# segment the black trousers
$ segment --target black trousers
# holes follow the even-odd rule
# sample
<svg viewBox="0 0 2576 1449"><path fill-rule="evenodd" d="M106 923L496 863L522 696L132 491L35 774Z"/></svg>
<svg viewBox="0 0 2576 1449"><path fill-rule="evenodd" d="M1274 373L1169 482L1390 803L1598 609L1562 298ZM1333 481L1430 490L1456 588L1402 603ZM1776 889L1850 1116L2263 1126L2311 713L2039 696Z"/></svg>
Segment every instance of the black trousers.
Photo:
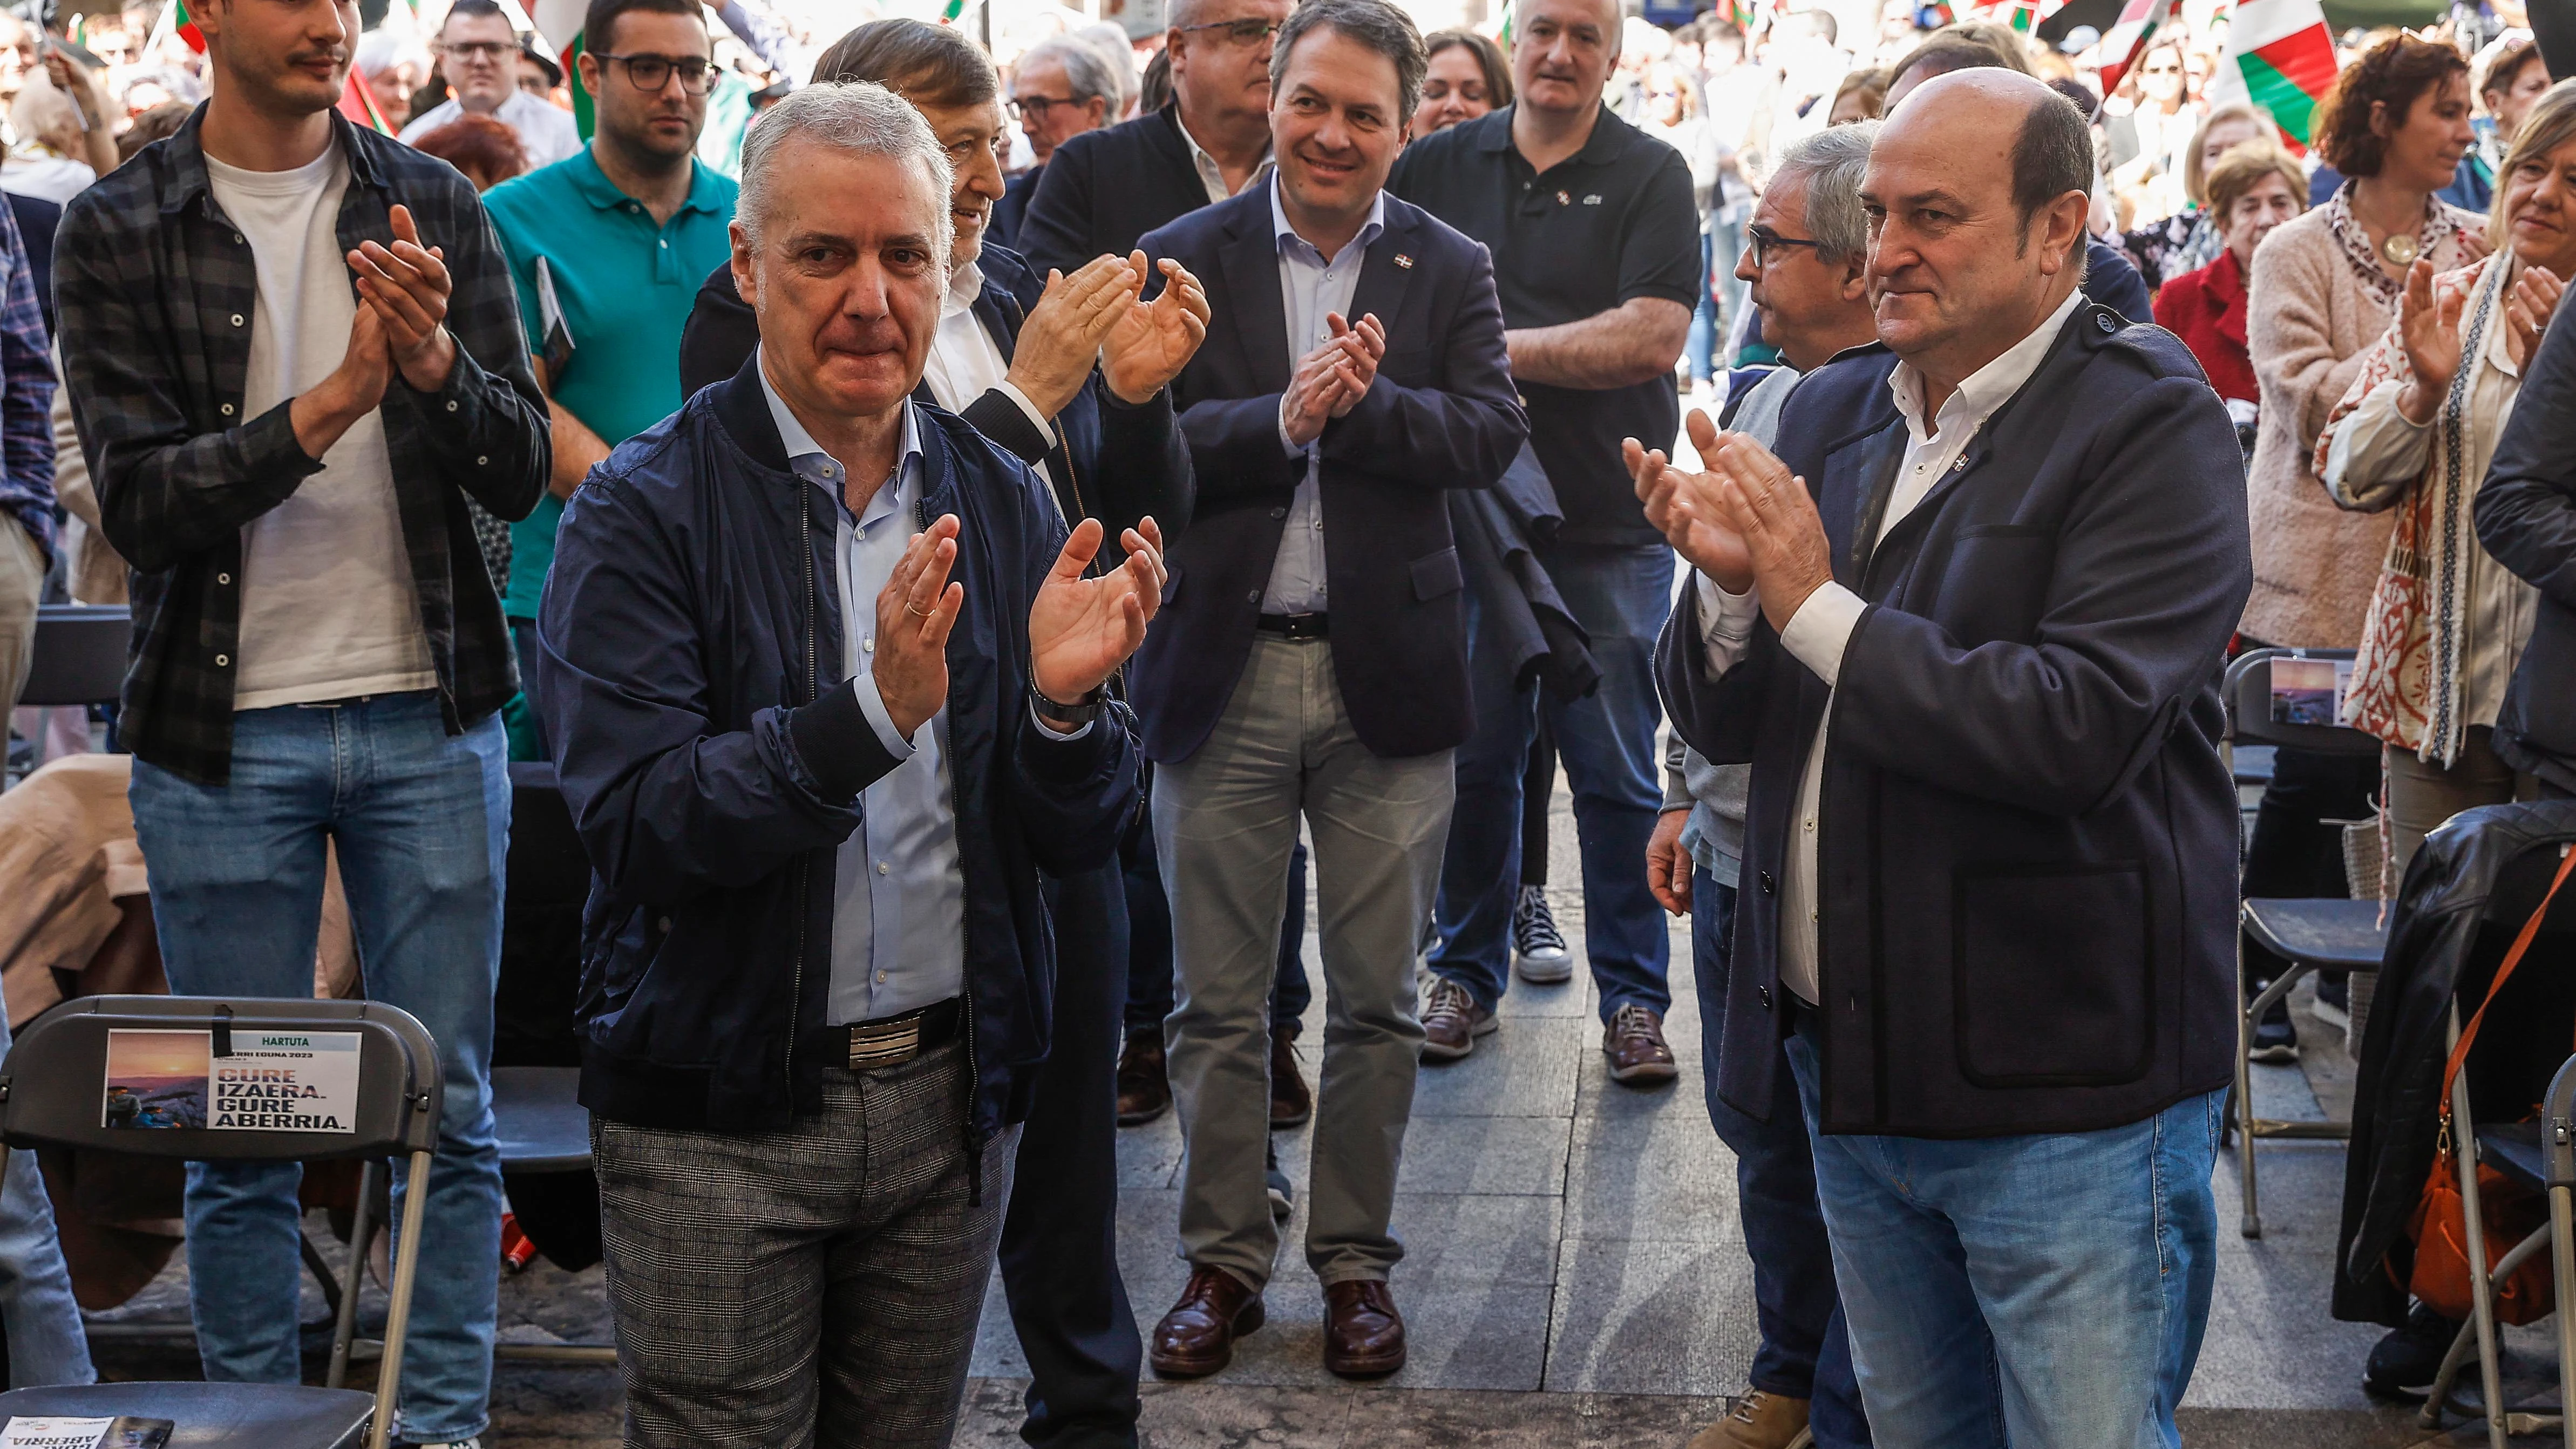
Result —
<svg viewBox="0 0 2576 1449"><path fill-rule="evenodd" d="M1126 988L1129 936L1122 869L1115 862L1101 869L1044 883L1059 957L1052 1044L1019 1145L1017 1183L1001 1235L999 1263L1014 1327L1032 1374L1022 1439L1048 1449L1134 1448L1143 1344L1116 1259L1116 1066Z"/></svg>
<svg viewBox="0 0 2576 1449"><path fill-rule="evenodd" d="M2243 893L2247 898L2344 898L2350 894L2342 857L2342 826L2326 822L2367 818L2380 784L2378 759L2366 756L2336 756L2282 746L2276 752L2275 772L2262 797L2244 860ZM2248 982L2269 981L2283 968L2280 960L2248 939L2246 943Z"/></svg>

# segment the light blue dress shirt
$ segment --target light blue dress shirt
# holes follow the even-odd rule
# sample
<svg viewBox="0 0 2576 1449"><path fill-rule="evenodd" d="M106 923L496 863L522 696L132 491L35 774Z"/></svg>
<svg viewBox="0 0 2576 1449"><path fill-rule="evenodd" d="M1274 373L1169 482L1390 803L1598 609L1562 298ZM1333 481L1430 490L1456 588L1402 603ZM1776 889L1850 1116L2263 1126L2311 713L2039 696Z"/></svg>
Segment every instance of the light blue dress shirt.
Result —
<svg viewBox="0 0 2576 1449"><path fill-rule="evenodd" d="M794 472L830 497L836 517L835 559L843 622L844 668L861 709L899 765L861 792L862 826L843 843L837 854L828 1020L836 1025L900 1015L959 995L964 985L963 894L945 738L947 719L944 707L906 740L898 733L872 678L877 598L919 526L923 458L916 412L907 400L899 466L855 519L844 504L844 473L773 390L763 370L762 390Z"/></svg>
<svg viewBox="0 0 2576 1449"><path fill-rule="evenodd" d="M1332 338L1327 313L1338 313L1355 325L1349 311L1367 249L1384 230L1384 192L1374 199L1370 216L1356 236L1327 261L1319 249L1296 233L1285 215L1275 170L1267 180L1279 253L1279 269L1291 373L1300 359ZM1329 608L1319 473L1319 440L1301 447L1288 441L1283 419L1280 439L1292 455L1304 454L1308 467L1297 486L1260 607L1265 614L1323 613Z"/></svg>

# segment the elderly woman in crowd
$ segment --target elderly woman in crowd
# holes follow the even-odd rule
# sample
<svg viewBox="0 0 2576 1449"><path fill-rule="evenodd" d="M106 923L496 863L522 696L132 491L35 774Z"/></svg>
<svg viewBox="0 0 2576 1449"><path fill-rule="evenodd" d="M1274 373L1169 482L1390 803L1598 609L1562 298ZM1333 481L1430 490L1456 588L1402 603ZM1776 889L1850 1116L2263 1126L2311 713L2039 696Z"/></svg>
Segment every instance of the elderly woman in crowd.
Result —
<svg viewBox="0 0 2576 1449"><path fill-rule="evenodd" d="M2253 256L2247 343L2260 391L2260 429L2248 482L2255 582L2241 629L2247 644L2355 649L2393 519L2339 510L2318 481L2311 459L2328 414L2362 370L2362 353L2386 332L2410 266L2422 257L2438 272L2456 269L2484 254L2480 219L2435 200L2471 140L2466 62L2450 47L2401 34L2382 40L2341 73L2311 118L2312 143L2347 179L2326 203L2277 228ZM2258 812L2241 882L2248 896L2332 897L2346 894L2339 822L2368 817L2379 779L2375 761L2282 748ZM2255 1033L2257 1060L2294 1060L2297 1048L2286 1010L2276 1008ZM2248 980L2264 981L2277 967L2248 942Z"/></svg>
<svg viewBox="0 0 2576 1449"><path fill-rule="evenodd" d="M1419 103L1411 124L1414 140L1483 115L1512 102L1512 91L1508 65L1494 41L1469 29L1436 31L1423 42L1428 61Z"/></svg>
<svg viewBox="0 0 2576 1449"><path fill-rule="evenodd" d="M2206 217L2222 247L2210 263L2167 280L2154 300L2155 321L2184 340L2246 435L2258 416L2259 389L2248 347L2248 279L2258 245L2277 228L2305 210L2306 178L2297 160L2267 138L2246 141L2224 154L2204 177L2194 176L2195 189L2205 187Z"/></svg>
<svg viewBox="0 0 2576 1449"><path fill-rule="evenodd" d="M2461 810L2515 798L2517 772L2492 749L2492 729L2534 621L2535 592L2475 542L2472 509L2492 452L2566 279L2576 271L2576 85L2560 85L2539 99L2505 159L2486 236L2495 253L2448 273L2419 258L2410 270L2395 326L2371 348L2320 437L2313 462L2336 503L2349 510L2394 512L2395 524L2370 604L2345 710L2347 721L2389 744L2388 803L2394 870L2401 872L2427 833Z"/></svg>
<svg viewBox="0 0 2576 1449"><path fill-rule="evenodd" d="M2208 193L2207 172L2223 155L2246 142L2273 137L2274 130L2266 113L2248 102L2230 102L2212 108L2202 120L2181 162L2185 209L2127 232L2121 242L2152 288L2158 288L2177 277L2208 265L2225 249L2216 209ZM2304 210L2306 184L2297 187Z"/></svg>

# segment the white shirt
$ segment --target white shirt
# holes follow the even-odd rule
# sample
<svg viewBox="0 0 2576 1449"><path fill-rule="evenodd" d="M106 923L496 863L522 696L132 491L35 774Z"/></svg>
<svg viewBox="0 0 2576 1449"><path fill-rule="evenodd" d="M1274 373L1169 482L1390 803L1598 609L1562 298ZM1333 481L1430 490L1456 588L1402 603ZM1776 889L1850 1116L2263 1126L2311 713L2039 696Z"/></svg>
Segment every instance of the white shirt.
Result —
<svg viewBox="0 0 2576 1449"><path fill-rule="evenodd" d="M1174 118L1190 150L1194 164L1211 204L1229 199L1235 192L1228 189L1220 165L1196 140L1176 111ZM1245 183L1246 188L1260 181L1274 166L1274 157L1266 146L1262 156Z"/></svg>
<svg viewBox="0 0 2576 1449"><path fill-rule="evenodd" d="M97 180L95 170L86 163L42 153L10 155L0 163L0 191L51 201L64 207Z"/></svg>
<svg viewBox="0 0 2576 1449"><path fill-rule="evenodd" d="M433 688L437 684L406 551L381 412L370 410L325 451L320 471L306 478L288 498L243 528L233 707L245 710ZM212 197L251 249L257 283L249 328L249 354L240 424L316 387L338 367L346 353L357 302L336 227L350 173L337 143L316 161L287 172L248 171L205 157Z"/></svg>
<svg viewBox="0 0 2576 1449"><path fill-rule="evenodd" d="M1330 339L1329 313L1348 315L1367 249L1383 231L1384 192L1374 198L1370 215L1358 233L1327 262L1317 247L1297 234L1285 216L1274 174L1270 191L1290 367ZM1319 479L1320 437L1303 446L1289 442L1282 399L1281 441L1292 457L1302 455L1306 464L1296 488L1260 606L1264 614L1301 614L1323 612L1329 607Z"/></svg>
<svg viewBox="0 0 2576 1449"><path fill-rule="evenodd" d="M958 414L988 391L999 391L1011 399L1051 443L1060 437L1050 421L1007 376L1009 363L992 336L971 311L985 284L977 265L970 263L953 271L931 350L926 360L924 378L939 406ZM1042 461L1031 466L1052 485L1051 470Z"/></svg>
<svg viewBox="0 0 2576 1449"><path fill-rule="evenodd" d="M1888 385L1910 436L1878 530L1881 540L1948 475L1965 468L1963 453L1985 421L2027 383L2084 297L2079 288L2023 340L1962 381L1932 419L1938 433L1926 432L1920 374L1904 361L1891 372ZM1812 1006L1821 998L1816 952L1818 834L1822 771L1832 710L1831 699L1806 756L1780 886L1778 966L1783 985ZM1784 649L1830 686L1837 685L1844 651L1868 604L1837 581L1828 581L1807 598L1780 634ZM1710 676L1720 676L1743 659L1760 607L1757 589L1730 596L1704 575L1696 575L1705 655Z"/></svg>
<svg viewBox="0 0 2576 1449"><path fill-rule="evenodd" d="M574 117L568 112L526 92L515 90L492 113L517 133L532 170L570 158L585 148ZM412 145L422 135L457 120L465 113L460 101L452 97L410 121L399 134L400 141Z"/></svg>

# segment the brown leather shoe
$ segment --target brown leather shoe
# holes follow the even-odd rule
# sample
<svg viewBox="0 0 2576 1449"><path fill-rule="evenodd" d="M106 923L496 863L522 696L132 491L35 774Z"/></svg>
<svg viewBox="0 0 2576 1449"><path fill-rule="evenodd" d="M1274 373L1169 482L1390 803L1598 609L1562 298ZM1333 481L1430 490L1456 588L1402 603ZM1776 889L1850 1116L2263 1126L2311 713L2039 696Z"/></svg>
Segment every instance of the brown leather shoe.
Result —
<svg viewBox="0 0 2576 1449"><path fill-rule="evenodd" d="M1813 1442L1808 1432L1809 1401L1768 1393L1755 1389L1736 1400L1729 1414L1691 1438L1686 1449L1802 1449Z"/></svg>
<svg viewBox="0 0 2576 1449"><path fill-rule="evenodd" d="M1171 1105L1165 1049L1157 1031L1128 1035L1116 1068L1117 1122L1122 1127L1142 1125L1159 1118Z"/></svg>
<svg viewBox="0 0 2576 1449"><path fill-rule="evenodd" d="M1299 1030L1294 1023L1272 1028L1270 1067L1270 1126L1274 1129L1292 1128L1306 1122L1313 1112L1313 1096L1301 1073L1294 1045Z"/></svg>
<svg viewBox="0 0 2576 1449"><path fill-rule="evenodd" d="M1493 1033L1499 1024L1493 1012L1477 1004L1471 994L1458 982L1434 975L1420 1015L1426 1038L1419 1052L1424 1061L1447 1062L1465 1058L1472 1050L1475 1037Z"/></svg>
<svg viewBox="0 0 2576 1449"><path fill-rule="evenodd" d="M1326 1311L1324 1366L1341 1377L1375 1377L1401 1370L1406 1360L1405 1327L1386 1282L1377 1280L1335 1282L1325 1287Z"/></svg>
<svg viewBox="0 0 2576 1449"><path fill-rule="evenodd" d="M1156 1325L1151 1342L1150 1362L1158 1376L1176 1378L1202 1377L1218 1372L1229 1363L1235 1340L1258 1329L1265 1322L1261 1294L1222 1269L1195 1265L1177 1302Z"/></svg>
<svg viewBox="0 0 2576 1449"><path fill-rule="evenodd" d="M1675 1080L1678 1074L1677 1062L1663 1036L1661 1016L1650 1010L1633 1004L1621 1007L1604 1030L1602 1049L1610 1058L1609 1076L1615 1081L1630 1086L1658 1086Z"/></svg>

